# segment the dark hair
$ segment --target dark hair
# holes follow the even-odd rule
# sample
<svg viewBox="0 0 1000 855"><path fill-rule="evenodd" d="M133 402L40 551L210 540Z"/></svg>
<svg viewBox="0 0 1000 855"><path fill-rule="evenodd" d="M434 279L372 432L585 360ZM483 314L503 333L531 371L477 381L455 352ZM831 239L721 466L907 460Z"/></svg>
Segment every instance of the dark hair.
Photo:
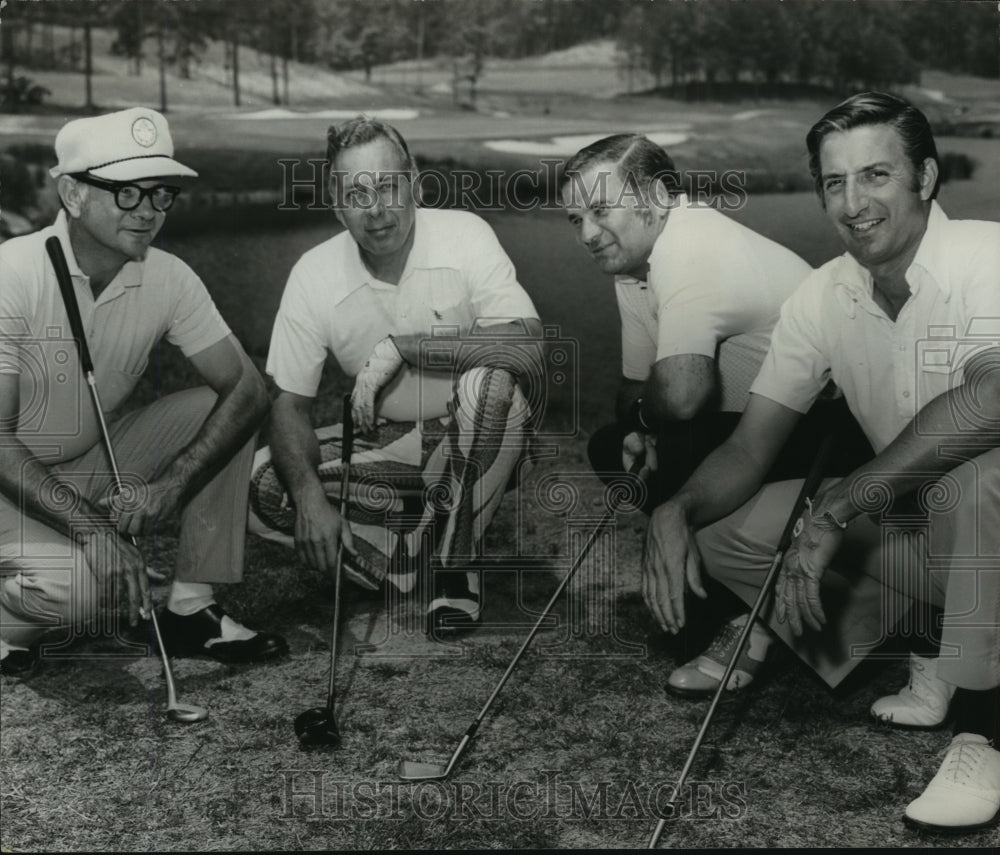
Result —
<svg viewBox="0 0 1000 855"><path fill-rule="evenodd" d="M850 97L825 114L810 130L805 138L809 156L809 167L818 196L823 200L820 155L821 141L831 133L847 131L862 126L886 124L892 126L900 136L905 152L911 163L917 176L922 175L925 161L929 157L939 164L939 159L932 131L927 118L922 112L903 98L880 92L865 92ZM937 197L940 181L940 175L933 188L930 199Z"/></svg>
<svg viewBox="0 0 1000 855"><path fill-rule="evenodd" d="M566 161L557 189L561 192L573 175L578 175L585 169L596 163L615 163L624 182L635 182L643 197L648 197L654 183L659 183L672 195L678 193L680 188L679 177L673 161L665 150L641 134L616 134L597 141L583 148Z"/></svg>
<svg viewBox="0 0 1000 855"><path fill-rule="evenodd" d="M330 125L327 134L327 162L331 170L337 156L343 151L369 143L380 138L388 140L397 150L406 170L416 173L416 164L402 135L391 125L379 119L360 115L339 125Z"/></svg>

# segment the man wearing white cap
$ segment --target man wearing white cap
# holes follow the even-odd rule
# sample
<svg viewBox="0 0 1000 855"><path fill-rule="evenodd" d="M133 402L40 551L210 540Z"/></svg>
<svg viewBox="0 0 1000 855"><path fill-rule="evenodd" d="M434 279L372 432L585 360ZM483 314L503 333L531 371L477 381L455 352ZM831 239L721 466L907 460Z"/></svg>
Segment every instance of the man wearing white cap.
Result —
<svg viewBox="0 0 1000 855"><path fill-rule="evenodd" d="M153 110L136 108L67 123L56 136L57 165L51 170L63 208L51 227L0 245L0 567L0 674L17 676L33 669L43 640L67 641L74 633L94 626L106 581L116 577L131 589L130 621L138 618L137 590L149 601L144 558L125 536L156 532L160 520L178 512L180 532L174 580L161 626L168 651L174 655L206 654L222 661L252 661L282 655L288 648L281 636L250 631L225 614L214 600L212 584L238 582L242 574L247 491L255 432L268 407L264 382L219 314L200 279L179 258L150 247L180 189L163 179L198 175L175 159L166 118ZM84 390L65 308L44 242L57 236L66 257L120 469L136 500L115 510L108 499L113 483L94 408ZM144 408L121 414L121 409L141 377L152 349L163 338L180 348L207 385L163 397ZM107 536L115 524L121 536Z"/></svg>

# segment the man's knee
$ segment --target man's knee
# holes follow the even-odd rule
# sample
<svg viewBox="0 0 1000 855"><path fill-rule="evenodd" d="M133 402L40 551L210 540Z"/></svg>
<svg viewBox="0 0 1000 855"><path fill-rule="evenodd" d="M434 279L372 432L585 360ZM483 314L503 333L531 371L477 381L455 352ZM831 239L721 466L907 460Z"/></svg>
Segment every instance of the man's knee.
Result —
<svg viewBox="0 0 1000 855"><path fill-rule="evenodd" d="M713 578L720 579L720 568L726 563L724 559L727 555L731 556L737 548L737 532L735 526L726 518L696 531L695 540L702 562L703 571Z"/></svg>
<svg viewBox="0 0 1000 855"><path fill-rule="evenodd" d="M455 382L455 416L462 429L508 430L513 424L520 425L525 423L529 415L528 406L512 373L504 369L484 366L477 366L462 373Z"/></svg>
<svg viewBox="0 0 1000 855"><path fill-rule="evenodd" d="M955 484L955 498L961 503L970 502L983 505L983 510L991 505L995 512L1000 501L1000 449L995 449L966 461L945 476Z"/></svg>
<svg viewBox="0 0 1000 855"><path fill-rule="evenodd" d="M14 616L26 625L34 625L45 631L69 625L84 625L92 623L97 617L103 600L101 585L93 568L81 550L75 549L71 564L55 563L50 566L39 566L34 560L17 573L5 576L0 583L0 600L6 613Z"/></svg>

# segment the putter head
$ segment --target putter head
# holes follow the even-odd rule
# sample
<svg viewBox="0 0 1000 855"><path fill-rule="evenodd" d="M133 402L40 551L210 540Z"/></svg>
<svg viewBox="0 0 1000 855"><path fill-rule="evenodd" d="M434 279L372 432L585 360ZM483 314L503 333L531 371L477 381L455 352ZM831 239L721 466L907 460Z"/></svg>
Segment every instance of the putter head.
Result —
<svg viewBox="0 0 1000 855"><path fill-rule="evenodd" d="M295 732L299 739L301 748L325 747L336 748L341 744L341 738L335 717L331 711L325 707L309 709L297 716L294 723Z"/></svg>
<svg viewBox="0 0 1000 855"><path fill-rule="evenodd" d="M400 760L397 769L397 774L403 780L438 780L447 777L447 767L443 764L414 761Z"/></svg>
<svg viewBox="0 0 1000 855"><path fill-rule="evenodd" d="M208 711L204 708L192 705L178 703L167 708L167 715L170 720L179 723L189 724L207 719L208 715Z"/></svg>

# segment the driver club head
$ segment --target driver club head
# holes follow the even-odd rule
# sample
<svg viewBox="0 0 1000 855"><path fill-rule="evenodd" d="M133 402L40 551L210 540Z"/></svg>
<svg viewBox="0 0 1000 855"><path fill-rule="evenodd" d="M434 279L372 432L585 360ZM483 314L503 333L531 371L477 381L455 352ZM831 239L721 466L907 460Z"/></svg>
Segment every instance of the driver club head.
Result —
<svg viewBox="0 0 1000 855"><path fill-rule="evenodd" d="M397 775L404 780L437 780L446 778L448 773L447 767L443 764L416 761L400 760L397 769Z"/></svg>
<svg viewBox="0 0 1000 855"><path fill-rule="evenodd" d="M179 723L189 724L201 721L207 719L208 715L208 711L204 708L192 705L178 703L167 708L167 715L170 720Z"/></svg>
<svg viewBox="0 0 1000 855"><path fill-rule="evenodd" d="M324 747L335 748L341 745L341 737L333 711L325 708L314 708L307 710L296 717L294 724L295 731L299 739L300 747L304 749L316 747Z"/></svg>

